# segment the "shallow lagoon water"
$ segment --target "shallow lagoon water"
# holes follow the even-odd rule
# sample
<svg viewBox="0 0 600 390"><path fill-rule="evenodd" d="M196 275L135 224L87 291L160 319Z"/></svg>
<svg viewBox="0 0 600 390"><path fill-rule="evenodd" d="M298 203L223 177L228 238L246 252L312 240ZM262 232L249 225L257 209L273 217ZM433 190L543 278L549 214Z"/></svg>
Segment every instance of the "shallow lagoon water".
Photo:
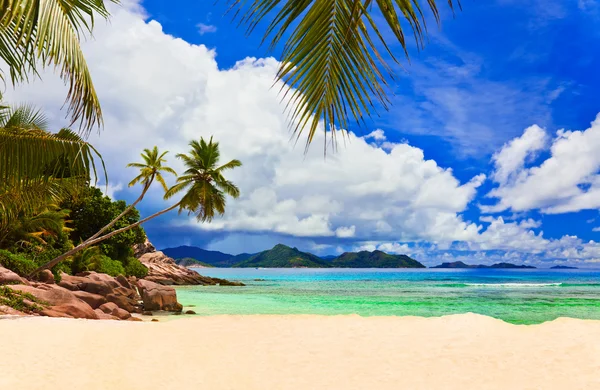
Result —
<svg viewBox="0 0 600 390"><path fill-rule="evenodd" d="M241 281L247 285L243 287L217 286L200 286L178 287L178 297L183 306L190 307L200 315L235 314L319 314L324 315L357 314L363 316L438 316L471 312L491 316L514 324L535 324L563 317L586 319L600 319L600 270L542 270L456 269L452 270L432 269L262 269L203 268L196 270L203 275Z"/></svg>

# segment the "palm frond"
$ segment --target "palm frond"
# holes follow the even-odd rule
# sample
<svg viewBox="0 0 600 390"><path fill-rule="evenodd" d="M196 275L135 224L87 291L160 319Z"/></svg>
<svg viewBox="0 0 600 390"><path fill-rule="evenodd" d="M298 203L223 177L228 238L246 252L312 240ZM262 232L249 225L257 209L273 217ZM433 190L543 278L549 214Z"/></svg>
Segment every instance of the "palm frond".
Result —
<svg viewBox="0 0 600 390"><path fill-rule="evenodd" d="M54 66L60 70L60 74L68 86L68 94L66 100L68 104L67 115L71 117L72 124L81 121L83 132L88 133L94 126L102 124L102 112L90 74L80 46L80 38L87 33L91 33L96 15L106 18L108 14L104 0L0 0L0 56L8 65L12 83L26 81L30 73L37 74L38 64L43 67Z"/></svg>
<svg viewBox="0 0 600 390"><path fill-rule="evenodd" d="M270 46L271 50L285 38L277 79L285 81L289 88L284 95L284 99L293 88L287 107L291 118L290 126L298 139L307 128L308 132L306 147L312 142L322 120L326 137L329 130L335 139L337 128L348 129L349 119L353 119L359 126L364 124L366 118L376 114L376 102L386 110L390 107L388 81L394 77L393 71L377 47L382 47L387 51L393 61L398 62L390 46L397 42L408 59L408 53L403 24L408 26L413 33L419 48L423 46L427 31L425 17L419 0L228 0L231 10L241 23L247 23L249 35L263 19L272 18L262 42L271 37ZM381 14L394 38L387 38L374 18L374 14ZM435 0L427 0L427 6L439 23L439 12ZM447 0L451 9L460 4L459 0Z"/></svg>
<svg viewBox="0 0 600 390"><path fill-rule="evenodd" d="M86 181L90 181L90 176L98 177L94 160L96 157L101 161L105 177L107 179L106 171L102 157L92 145L82 140L79 136L66 128L55 134L33 129L0 129L0 182L2 187L10 187L19 188L25 185L30 181L42 178L62 177L81 178Z"/></svg>

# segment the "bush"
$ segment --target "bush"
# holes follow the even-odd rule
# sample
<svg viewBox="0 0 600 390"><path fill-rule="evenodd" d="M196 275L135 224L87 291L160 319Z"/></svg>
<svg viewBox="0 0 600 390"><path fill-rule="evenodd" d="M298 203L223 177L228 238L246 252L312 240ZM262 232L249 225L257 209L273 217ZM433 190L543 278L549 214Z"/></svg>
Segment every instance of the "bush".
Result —
<svg viewBox="0 0 600 390"><path fill-rule="evenodd" d="M0 265L16 273L21 276L25 276L34 271L37 267L36 263L32 260L28 258L21 254L14 254L8 251L4 250L0 250Z"/></svg>
<svg viewBox="0 0 600 390"><path fill-rule="evenodd" d="M88 270L100 273L104 273L114 277L120 275L125 275L125 271L123 266L121 262L117 260L114 260L108 257L103 255L101 256L91 264L89 265Z"/></svg>
<svg viewBox="0 0 600 390"><path fill-rule="evenodd" d="M148 268L142 264L139 260L133 257L129 257L127 261L127 265L125 266L125 270L126 276L134 276L137 278L145 278L148 274Z"/></svg>

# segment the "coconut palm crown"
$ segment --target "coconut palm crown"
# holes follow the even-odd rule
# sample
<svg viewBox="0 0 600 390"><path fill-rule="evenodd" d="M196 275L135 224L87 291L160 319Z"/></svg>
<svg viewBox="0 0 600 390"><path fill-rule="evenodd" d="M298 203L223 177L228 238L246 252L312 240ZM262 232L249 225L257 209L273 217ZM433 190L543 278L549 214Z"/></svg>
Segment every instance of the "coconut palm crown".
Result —
<svg viewBox="0 0 600 390"><path fill-rule="evenodd" d="M162 172L170 173L176 176L177 174L172 168L161 165L166 161L165 157L168 153L168 150L160 154L156 145L152 150L148 149L145 149L141 156L144 161L143 163L131 163L126 166L129 167L140 168L140 174L132 180L129 184L130 187L138 183L143 184L145 188L147 187L155 180L160 183L166 193L168 191L168 187L162 175Z"/></svg>
<svg viewBox="0 0 600 390"><path fill-rule="evenodd" d="M182 160L187 169L183 174L177 178L177 183L167 191L165 198L167 199L182 191L186 191L179 203L179 212L187 210L189 214L195 214L198 221L206 222L212 220L216 213L223 215L225 211L226 200L225 194L237 199L240 194L239 188L223 176L224 171L239 167L243 164L237 158L219 166L220 155L218 142L214 142L211 136L208 143L202 138L198 141L193 141L188 144L191 148L189 154L177 154L176 157Z"/></svg>

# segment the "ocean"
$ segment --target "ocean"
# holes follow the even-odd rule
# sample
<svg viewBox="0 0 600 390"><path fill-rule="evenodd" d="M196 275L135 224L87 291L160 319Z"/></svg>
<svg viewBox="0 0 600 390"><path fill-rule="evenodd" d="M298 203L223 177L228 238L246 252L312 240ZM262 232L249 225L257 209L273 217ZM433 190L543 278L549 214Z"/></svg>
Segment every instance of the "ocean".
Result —
<svg viewBox="0 0 600 390"><path fill-rule="evenodd" d="M482 269L268 269L202 268L196 270L203 275L240 281L247 285L243 287L217 286L189 286L177 288L178 298L183 305L201 315L236 314L315 314L326 315L357 314L363 316L422 316L427 317L472 312L497 318L513 324L536 324L562 317L585 319L600 319L600 270L553 270L541 269L519 270Z"/></svg>

